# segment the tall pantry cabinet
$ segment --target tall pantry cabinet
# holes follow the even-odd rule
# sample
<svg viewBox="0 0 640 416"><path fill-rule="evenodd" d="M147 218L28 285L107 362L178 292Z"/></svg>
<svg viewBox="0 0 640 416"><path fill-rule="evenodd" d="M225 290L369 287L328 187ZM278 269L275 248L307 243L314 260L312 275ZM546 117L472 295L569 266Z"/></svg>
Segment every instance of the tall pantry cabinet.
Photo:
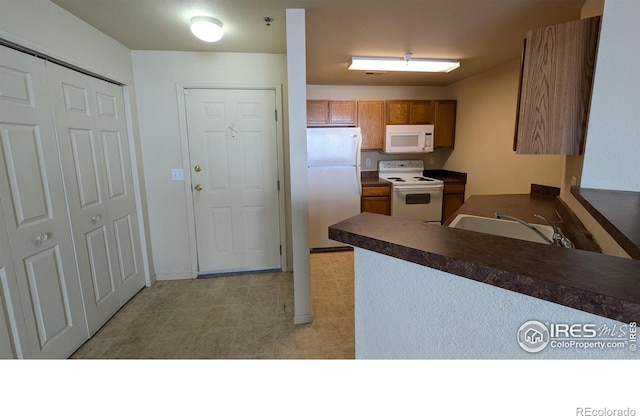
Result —
<svg viewBox="0 0 640 416"><path fill-rule="evenodd" d="M132 177L121 87L8 48L0 47L0 246L0 358L67 358L144 285L141 248Z"/></svg>

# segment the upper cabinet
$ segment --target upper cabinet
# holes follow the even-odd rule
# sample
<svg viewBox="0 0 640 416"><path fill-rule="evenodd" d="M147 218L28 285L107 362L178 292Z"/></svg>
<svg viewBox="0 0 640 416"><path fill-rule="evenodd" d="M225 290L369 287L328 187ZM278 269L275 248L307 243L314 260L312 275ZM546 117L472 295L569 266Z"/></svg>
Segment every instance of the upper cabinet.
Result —
<svg viewBox="0 0 640 416"><path fill-rule="evenodd" d="M454 149L455 139L456 113L457 102L456 100L436 100L434 103L434 146L435 149L441 148Z"/></svg>
<svg viewBox="0 0 640 416"><path fill-rule="evenodd" d="M386 124L392 125L413 124L433 124L433 106L432 101L426 100L386 100Z"/></svg>
<svg viewBox="0 0 640 416"><path fill-rule="evenodd" d="M383 150L385 137L385 126L391 124L395 125L404 124L434 124L435 149L453 149L455 141L456 107L456 100L348 100L344 101L324 100L307 100L307 127L343 126L356 126L361 128L362 134L362 150Z"/></svg>
<svg viewBox="0 0 640 416"><path fill-rule="evenodd" d="M523 53L514 147L515 152L522 154L551 154L574 155L582 153L590 103L600 24L600 17L595 17L527 31Z"/></svg>
<svg viewBox="0 0 640 416"><path fill-rule="evenodd" d="M355 100L344 101L322 100L307 100L307 126L355 126L357 122L357 105Z"/></svg>
<svg viewBox="0 0 640 416"><path fill-rule="evenodd" d="M357 125L361 128L362 136L362 150L383 150L385 131L385 102L382 100L359 100L357 103Z"/></svg>

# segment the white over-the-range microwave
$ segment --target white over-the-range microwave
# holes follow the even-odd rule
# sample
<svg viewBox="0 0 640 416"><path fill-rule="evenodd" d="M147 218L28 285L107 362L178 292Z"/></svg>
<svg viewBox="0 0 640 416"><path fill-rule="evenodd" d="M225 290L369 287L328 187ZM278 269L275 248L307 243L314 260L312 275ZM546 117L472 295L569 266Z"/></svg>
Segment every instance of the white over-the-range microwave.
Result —
<svg viewBox="0 0 640 416"><path fill-rule="evenodd" d="M384 146L384 153L426 153L434 151L434 125L387 125L386 130Z"/></svg>

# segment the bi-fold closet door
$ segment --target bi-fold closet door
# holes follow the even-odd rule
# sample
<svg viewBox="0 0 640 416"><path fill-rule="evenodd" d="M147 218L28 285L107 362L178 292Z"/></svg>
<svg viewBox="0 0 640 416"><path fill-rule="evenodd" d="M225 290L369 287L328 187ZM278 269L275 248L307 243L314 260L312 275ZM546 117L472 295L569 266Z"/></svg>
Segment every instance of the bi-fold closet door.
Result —
<svg viewBox="0 0 640 416"><path fill-rule="evenodd" d="M1 222L0 236L3 252L0 256L2 275L2 307L5 318L6 331L0 331L0 336L10 336L9 343L3 339L1 357L56 358L69 355L88 338L87 326L75 256L58 153L44 60L0 46L0 201L3 218ZM4 350L8 343L12 347L10 351Z"/></svg>
<svg viewBox="0 0 640 416"><path fill-rule="evenodd" d="M92 335L127 301L144 286L144 280L129 147L124 114L123 92L120 86L88 76L48 62L47 72L68 202L89 330Z"/></svg>
<svg viewBox="0 0 640 416"><path fill-rule="evenodd" d="M8 48L0 47L0 358L66 358L85 341L144 285L141 251L121 87Z"/></svg>

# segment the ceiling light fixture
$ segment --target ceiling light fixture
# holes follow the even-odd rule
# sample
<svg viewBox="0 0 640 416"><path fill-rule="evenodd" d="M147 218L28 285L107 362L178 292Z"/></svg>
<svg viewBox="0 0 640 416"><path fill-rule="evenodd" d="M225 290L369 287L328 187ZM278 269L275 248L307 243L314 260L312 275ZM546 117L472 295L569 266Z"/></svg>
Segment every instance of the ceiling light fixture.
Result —
<svg viewBox="0 0 640 416"><path fill-rule="evenodd" d="M460 66L459 60L441 59L412 59L412 54L408 53L402 58L374 57L351 57L350 63L348 69L353 70L378 71L394 71L417 72L450 72Z"/></svg>
<svg viewBox="0 0 640 416"><path fill-rule="evenodd" d="M215 42L219 40L223 37L223 31L221 22L215 18L203 16L196 16L191 19L191 31L196 37L206 42Z"/></svg>

